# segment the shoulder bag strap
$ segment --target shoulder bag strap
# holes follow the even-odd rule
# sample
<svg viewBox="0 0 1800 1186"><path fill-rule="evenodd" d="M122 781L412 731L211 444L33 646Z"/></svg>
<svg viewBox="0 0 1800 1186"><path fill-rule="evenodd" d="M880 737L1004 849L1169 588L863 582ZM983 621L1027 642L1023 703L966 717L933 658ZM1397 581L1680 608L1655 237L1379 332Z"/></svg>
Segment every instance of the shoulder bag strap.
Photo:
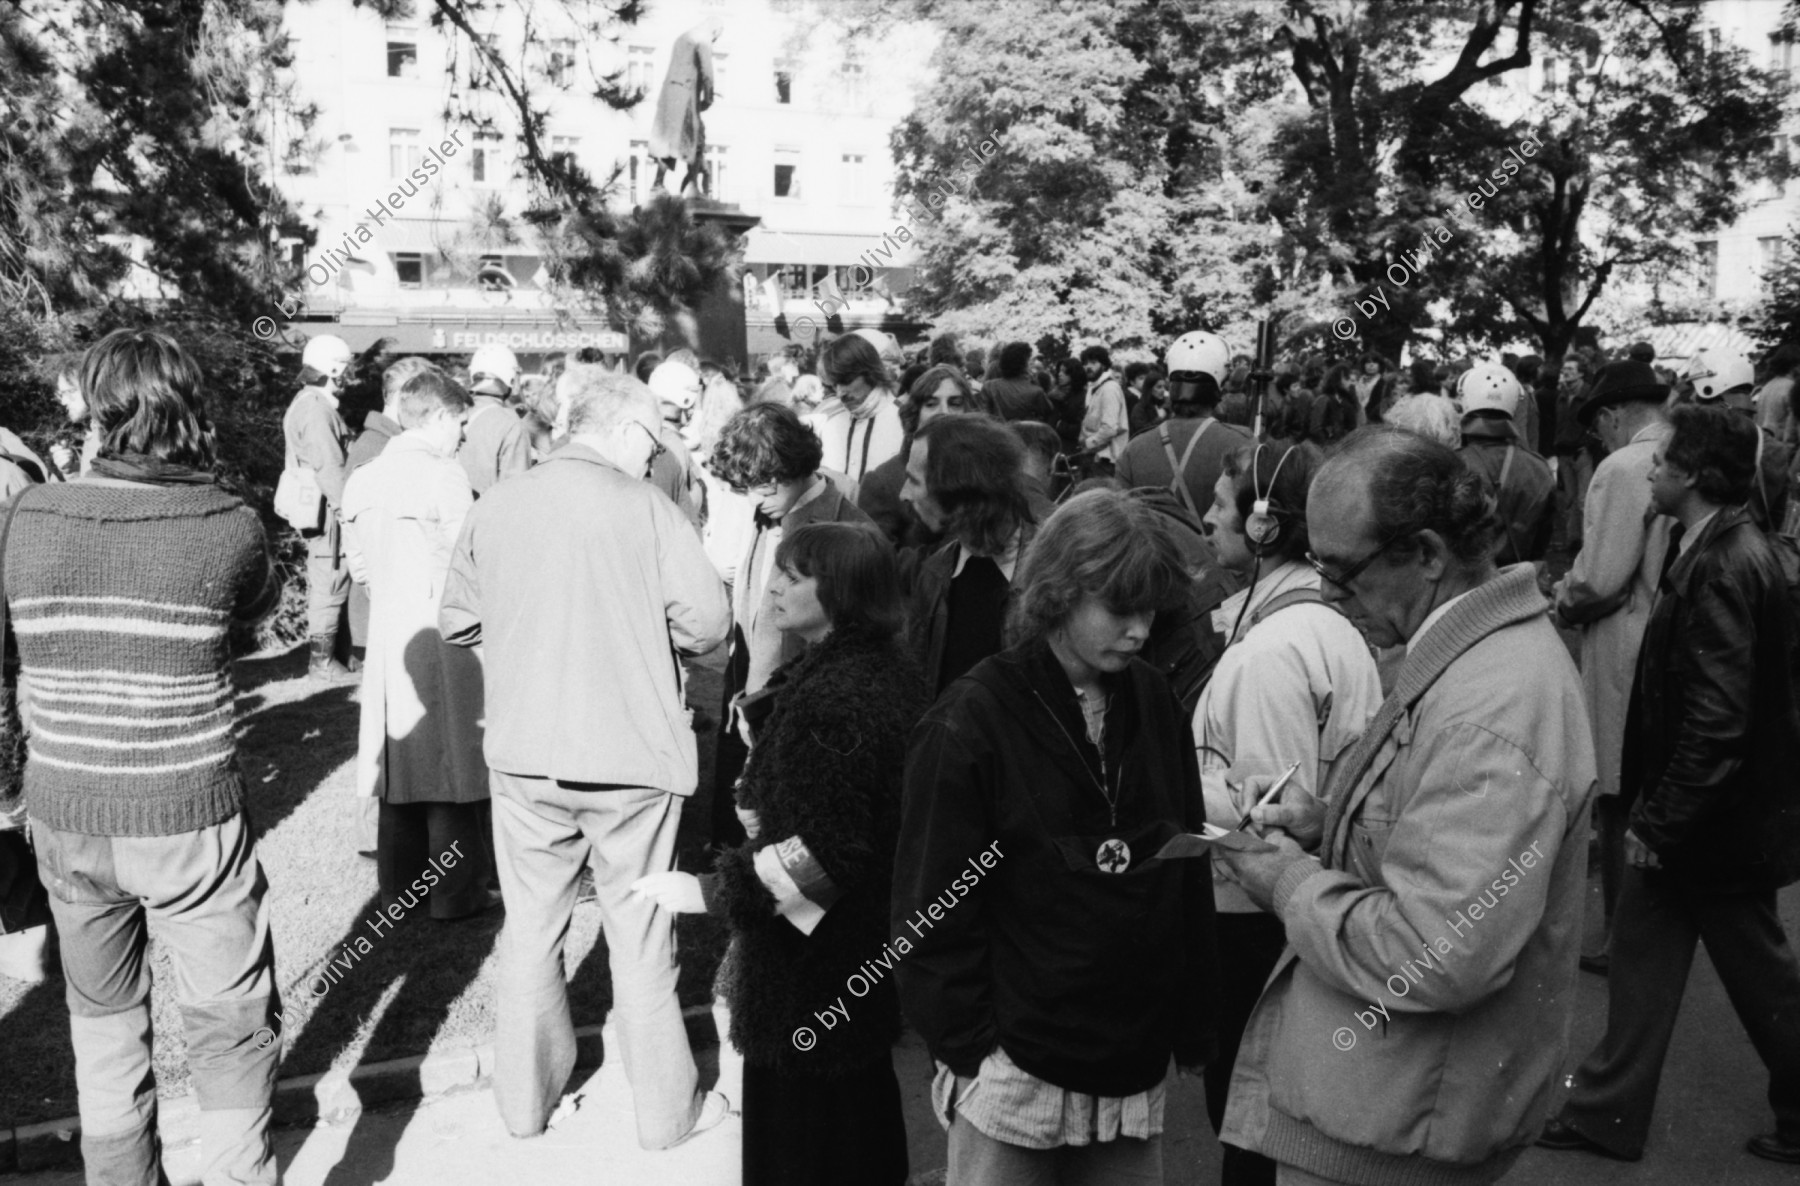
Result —
<svg viewBox="0 0 1800 1186"><path fill-rule="evenodd" d="M1323 603L1323 594L1316 588L1295 588L1287 591L1272 598L1255 612L1251 617L1251 626L1256 625L1282 610L1296 605Z"/></svg>
<svg viewBox="0 0 1800 1186"><path fill-rule="evenodd" d="M1174 450L1170 433L1166 421L1158 425L1159 436L1172 469L1170 489L1188 512L1197 519L1203 519L1203 512L1196 506L1184 480L1185 471L1199 441L1216 421L1209 417L1200 424L1178 458Z"/></svg>
<svg viewBox="0 0 1800 1186"><path fill-rule="evenodd" d="M1508 443L1502 466L1495 489L1496 509L1507 543L1515 563L1526 559L1519 547L1513 532L1513 527L1510 516L1499 512L1498 504L1505 491L1507 481L1515 459L1516 448L1514 444Z"/></svg>

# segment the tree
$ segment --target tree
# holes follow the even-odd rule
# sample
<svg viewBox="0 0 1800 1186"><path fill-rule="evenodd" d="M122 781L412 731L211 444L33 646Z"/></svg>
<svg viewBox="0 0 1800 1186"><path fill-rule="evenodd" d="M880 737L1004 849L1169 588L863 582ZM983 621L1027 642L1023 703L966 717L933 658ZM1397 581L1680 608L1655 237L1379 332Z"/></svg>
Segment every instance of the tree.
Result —
<svg viewBox="0 0 1800 1186"><path fill-rule="evenodd" d="M1800 344L1800 227L1791 231L1784 243L1780 262L1766 278L1768 291L1755 332L1757 338L1765 346L1773 347L1788 344Z"/></svg>
<svg viewBox="0 0 1800 1186"><path fill-rule="evenodd" d="M616 44L646 10L642 0L429 0L429 25L457 41L445 67L449 95L443 116L449 124L515 136L519 164L531 198L522 220L536 234L549 286L559 301L604 311L611 321L653 338L672 320L691 336L693 308L726 277L735 279L742 254L730 235L714 224L694 220L685 202L662 193L625 215L613 209L622 164L598 181L569 156L552 151L546 133L556 95L579 92L614 110L630 110L647 96L624 83L624 69L603 70L596 64L595 47ZM414 17L415 0L357 0L390 21ZM480 221L516 241L517 230L491 214ZM520 33L516 43L498 34L501 16ZM561 57L572 50L578 61Z"/></svg>
<svg viewBox="0 0 1800 1186"><path fill-rule="evenodd" d="M877 5L885 17L936 21L944 34L933 59L935 82L921 91L915 111L895 130L896 193L923 260L910 299L944 329L1027 340L1105 339L1127 354L1141 353L1188 329L1244 323L1252 312L1259 271L1274 266L1274 233L1258 218L1225 124L1233 95L1260 96L1278 82L1268 68L1241 64L1226 77L1227 56L1256 23L1255 9L1138 0L1112 5L1006 0L992 5L908 0Z"/></svg>
<svg viewBox="0 0 1800 1186"><path fill-rule="evenodd" d="M310 115L279 76L289 60L276 0L162 0L156 3L53 3L28 16L18 6L0 7L0 282L0 292L45 314L95 304L131 267L120 237L137 236L148 244L141 266L163 291L214 309L243 308L253 300L266 252L264 227L292 220L292 213L257 162L268 152L262 117L272 106L287 106L304 122Z"/></svg>
<svg viewBox="0 0 1800 1186"><path fill-rule="evenodd" d="M1620 268L1671 268L1688 253L1691 236L1728 222L1742 209L1742 182L1762 176L1781 117L1781 87L1736 50L1707 51L1698 36L1701 9L1669 0L1571 0L1549 7L1536 0L1492 0L1468 10L1376 0L1330 5L1300 0L1280 33L1310 109L1290 123L1279 149L1283 180L1271 212L1302 245L1342 260L1357 300L1381 299L1380 314L1368 316L1364 336L1392 359L1419 328L1433 324L1432 306L1441 299L1450 305L1449 333L1500 342L1525 333L1537 338L1551 375L1595 302ZM1537 53L1570 64L1570 79L1505 115L1490 113L1476 88L1527 67ZM1528 157L1507 155L1527 133L1544 147ZM1408 247L1429 266L1393 269ZM1474 184L1498 191L1468 202Z"/></svg>

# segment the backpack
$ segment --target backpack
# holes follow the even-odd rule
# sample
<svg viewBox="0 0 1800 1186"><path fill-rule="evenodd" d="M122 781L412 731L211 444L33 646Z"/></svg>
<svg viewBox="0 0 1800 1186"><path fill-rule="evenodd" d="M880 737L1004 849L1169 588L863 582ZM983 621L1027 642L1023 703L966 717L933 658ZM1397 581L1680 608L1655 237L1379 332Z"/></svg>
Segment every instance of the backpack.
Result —
<svg viewBox="0 0 1800 1186"><path fill-rule="evenodd" d="M1190 719L1226 644L1212 626L1212 612L1239 587L1236 577L1219 566L1196 518L1187 513L1172 491L1152 487L1133 490L1128 495L1166 516L1193 580L1173 604L1158 609L1145 645L1139 656L1163 674Z"/></svg>

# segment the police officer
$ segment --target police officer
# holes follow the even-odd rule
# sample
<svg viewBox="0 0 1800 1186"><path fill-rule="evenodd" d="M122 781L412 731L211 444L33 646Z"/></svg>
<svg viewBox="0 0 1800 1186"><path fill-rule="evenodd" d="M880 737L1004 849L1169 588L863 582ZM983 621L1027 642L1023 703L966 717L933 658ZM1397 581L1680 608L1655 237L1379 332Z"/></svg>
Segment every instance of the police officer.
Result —
<svg viewBox="0 0 1800 1186"><path fill-rule="evenodd" d="M1503 532L1495 559L1499 566L1542 560L1547 552L1553 523L1556 482L1548 463L1524 444L1514 419L1525 402L1525 392L1513 372L1499 364L1480 364L1461 375L1456 389L1463 409L1461 454L1468 466L1483 477L1496 498Z"/></svg>

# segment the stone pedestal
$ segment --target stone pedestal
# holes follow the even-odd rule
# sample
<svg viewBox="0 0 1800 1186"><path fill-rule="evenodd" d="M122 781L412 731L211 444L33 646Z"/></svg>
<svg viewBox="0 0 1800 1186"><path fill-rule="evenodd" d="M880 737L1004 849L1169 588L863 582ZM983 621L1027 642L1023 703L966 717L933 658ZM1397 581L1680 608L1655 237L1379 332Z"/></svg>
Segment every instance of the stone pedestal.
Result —
<svg viewBox="0 0 1800 1186"><path fill-rule="evenodd" d="M716 286L704 296L696 310L697 341L689 341L679 326L671 323L658 343L634 343L634 353L652 347L665 354L684 346L692 348L702 357L734 361L740 373L747 369L749 361L742 282L728 275L721 277ZM709 223L719 226L734 240L739 240L761 220L759 216L744 213L738 205L722 203L708 198L689 198L689 211L697 223Z"/></svg>

